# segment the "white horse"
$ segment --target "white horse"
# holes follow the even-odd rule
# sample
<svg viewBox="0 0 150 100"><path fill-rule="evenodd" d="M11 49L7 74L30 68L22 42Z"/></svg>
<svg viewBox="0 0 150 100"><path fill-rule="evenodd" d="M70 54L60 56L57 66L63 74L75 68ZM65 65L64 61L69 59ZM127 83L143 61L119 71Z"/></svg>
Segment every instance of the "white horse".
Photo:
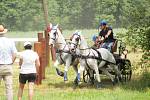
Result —
<svg viewBox="0 0 150 100"><path fill-rule="evenodd" d="M103 71L105 74L109 76L113 83L115 82L115 77L109 73L107 69L106 70L106 65L110 67L111 66L114 70L118 76L119 79L121 79L121 74L119 70L118 69L118 65L117 67L116 62L114 58L114 57L107 49L101 48L95 50L91 48L88 47L87 43L84 38L81 34L80 32L77 32L73 34L72 38L71 45L70 47L72 52L76 52L78 46L80 48L78 48L80 52L79 58L81 59L79 59L80 63L80 67L78 71L78 72L77 76L78 75L76 79L78 85L78 81L80 81L80 76L79 76L82 71L86 68L86 69L90 69L94 70L96 74L97 84L96 83L97 88L100 88L101 86L101 81L99 73L99 69ZM94 59L94 58L98 58L99 59ZM93 75L95 74L91 74ZM91 76L93 77L95 76Z"/></svg>
<svg viewBox="0 0 150 100"><path fill-rule="evenodd" d="M78 62L79 64L78 60L73 57L69 52L69 46L66 42L65 39L62 34L59 28L58 29L58 25L55 26L53 26L49 34L50 41L48 42L51 44L55 47L56 51L56 61L54 62L54 66L56 69L57 74L61 76L64 76L64 82L65 81L67 81L68 80L67 73L70 66L71 64L76 72L76 74L78 70L77 68ZM64 71L64 75L63 75L61 71L59 71L58 66L59 65L61 64L64 64L65 66Z"/></svg>

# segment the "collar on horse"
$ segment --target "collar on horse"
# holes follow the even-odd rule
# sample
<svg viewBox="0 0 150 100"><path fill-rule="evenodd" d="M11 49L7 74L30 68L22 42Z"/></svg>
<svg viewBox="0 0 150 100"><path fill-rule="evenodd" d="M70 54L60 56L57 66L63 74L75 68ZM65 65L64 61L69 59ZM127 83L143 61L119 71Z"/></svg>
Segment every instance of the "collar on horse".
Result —
<svg viewBox="0 0 150 100"><path fill-rule="evenodd" d="M64 50L67 44L64 44L66 45L62 48L64 49L58 49L57 48L56 53L58 53L61 60L65 65L65 62L62 57L62 53L70 53L69 49L68 51ZM58 44L62 44L64 43L60 43Z"/></svg>

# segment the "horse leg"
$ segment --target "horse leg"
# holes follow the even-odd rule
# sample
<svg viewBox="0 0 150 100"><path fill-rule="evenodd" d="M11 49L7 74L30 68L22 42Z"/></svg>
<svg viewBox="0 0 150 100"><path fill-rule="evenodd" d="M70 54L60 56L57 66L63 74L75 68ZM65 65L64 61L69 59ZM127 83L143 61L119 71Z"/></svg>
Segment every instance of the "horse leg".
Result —
<svg viewBox="0 0 150 100"><path fill-rule="evenodd" d="M76 62L72 65L73 67L73 68L76 73L77 76L78 70L78 62Z"/></svg>
<svg viewBox="0 0 150 100"><path fill-rule="evenodd" d="M98 89L101 88L101 81L99 71L97 64L96 66L95 64L94 68L96 75L97 82L96 86Z"/></svg>
<svg viewBox="0 0 150 100"><path fill-rule="evenodd" d="M84 66L80 65L80 66L77 73L76 79L75 79L77 82L78 84L81 80L81 75L80 77L81 74L79 73L83 73L84 69L85 69Z"/></svg>
<svg viewBox="0 0 150 100"><path fill-rule="evenodd" d="M67 73L68 71L68 66L66 64L64 71L64 81L68 81Z"/></svg>
<svg viewBox="0 0 150 100"><path fill-rule="evenodd" d="M71 59L70 58L66 60L66 63L64 71L64 81L68 81L68 78L67 73L69 68L71 64Z"/></svg>
<svg viewBox="0 0 150 100"><path fill-rule="evenodd" d="M58 75L63 77L64 75L64 73L58 69L58 67L59 63L57 59L54 63L54 66L56 70L57 74Z"/></svg>
<svg viewBox="0 0 150 100"><path fill-rule="evenodd" d="M73 65L73 69L74 69L76 73L76 77L74 81L75 86L79 85L78 84L78 80L80 79L80 73L78 73L78 66L77 68L78 64L79 63Z"/></svg>
<svg viewBox="0 0 150 100"><path fill-rule="evenodd" d="M90 80L89 81L90 85L94 85L94 70L89 70L89 74Z"/></svg>
<svg viewBox="0 0 150 100"><path fill-rule="evenodd" d="M119 79L119 81L123 82L122 81L121 72L119 70L117 65L111 64L111 65L113 68Z"/></svg>
<svg viewBox="0 0 150 100"><path fill-rule="evenodd" d="M99 73L99 69L103 67L105 67L103 66L107 63L105 61L101 61L99 65L95 65L94 68L96 74L97 82L98 80L97 88L100 88L101 84L100 76Z"/></svg>
<svg viewBox="0 0 150 100"><path fill-rule="evenodd" d="M109 71L105 68L103 67L99 69L102 70L104 73L106 75L110 78L113 84L114 85L115 85L114 76L108 72Z"/></svg>
<svg viewBox="0 0 150 100"><path fill-rule="evenodd" d="M80 66L76 74L77 74L75 80L74 79L74 84L73 88L75 89L78 85L80 81L80 72L82 72L82 66L80 64Z"/></svg>

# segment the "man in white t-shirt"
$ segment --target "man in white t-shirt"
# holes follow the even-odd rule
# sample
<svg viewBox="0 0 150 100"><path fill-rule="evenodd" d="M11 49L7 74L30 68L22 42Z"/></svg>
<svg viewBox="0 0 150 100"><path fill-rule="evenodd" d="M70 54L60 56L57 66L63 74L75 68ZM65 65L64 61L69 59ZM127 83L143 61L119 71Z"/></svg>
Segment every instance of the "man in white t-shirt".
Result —
<svg viewBox="0 0 150 100"><path fill-rule="evenodd" d="M13 93L12 82L13 84L12 79L12 65L14 62L16 57L17 51L15 45L15 43L9 39L5 37L5 33L7 33L7 29L4 28L3 25L0 25L0 82L3 79L5 83L6 91L6 96L7 100L13 100Z"/></svg>
<svg viewBox="0 0 150 100"><path fill-rule="evenodd" d="M20 83L18 93L18 100L21 100L23 92L24 86L26 83L27 80L28 82L28 84L29 88L28 86L29 92L29 99L27 100L32 100L33 94L33 90L34 82L35 82L38 71L40 64L39 57L37 53L30 49L32 49L32 46L30 42L25 42L24 45L24 49L25 49L24 51L20 53L20 59L19 63L20 69L19 81Z"/></svg>

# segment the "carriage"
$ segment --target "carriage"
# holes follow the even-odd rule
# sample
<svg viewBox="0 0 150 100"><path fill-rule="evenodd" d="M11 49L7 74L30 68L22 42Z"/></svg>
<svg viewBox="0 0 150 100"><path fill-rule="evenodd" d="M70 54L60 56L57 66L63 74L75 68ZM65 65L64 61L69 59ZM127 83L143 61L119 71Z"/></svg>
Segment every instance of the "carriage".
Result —
<svg viewBox="0 0 150 100"><path fill-rule="evenodd" d="M127 59L126 58L127 51L125 50L125 46L121 40L119 48L119 52L118 54L114 54L114 57L108 50L103 48L95 49L95 50L87 45L87 43L83 36L78 31L73 34L71 39L71 43L69 46L66 42L65 39L61 33L57 25L54 27L53 27L50 33L50 43L55 46L55 48L62 52L57 52L58 56L57 55L57 59L54 64L54 68L56 65L56 71L59 76L60 71L58 71L57 65L62 63L65 65L64 74L64 81L67 81L67 72L69 68L70 65L73 64L73 67L77 75L75 80L74 81L76 87L80 81L80 73L82 73L83 69L87 68L88 67L90 67L94 70L87 70L83 72L83 78L84 82L88 82L91 78L89 77L92 76L92 79L94 75L96 75L97 80L96 87L99 88L101 87L101 80L99 74L103 73L101 71L101 70L110 78L113 83L114 83L115 79L114 77L118 78L119 80L123 77L124 81L129 81L131 78L132 72L131 68L131 64L129 60ZM114 43L113 50L114 52L117 47L117 39ZM107 66L110 65L113 70L109 69L108 68L104 66L106 64L107 62ZM80 62L80 66L79 69L77 68L78 62L79 61ZM121 58L122 53L123 54L125 55L125 58ZM73 60L74 56L73 58L74 55L76 59L77 57L77 62L76 64L76 60ZM110 75L110 73L114 75L116 76L114 76ZM90 65L88 66L87 61ZM103 62L104 65L101 65ZM108 57L105 59L103 58ZM79 51L79 53L76 52ZM93 72L92 73L92 74L89 73ZM97 63L100 62L99 64ZM117 61L117 66L116 64ZM100 52L100 56L99 54ZM118 67L119 65L119 69Z"/></svg>
<svg viewBox="0 0 150 100"><path fill-rule="evenodd" d="M132 73L131 64L130 60L128 59L127 58L128 49L127 51L126 46L124 42L121 41L123 40L115 39L114 43L112 47L112 52L114 57L116 61L117 66L118 64L118 68L120 71L122 76L122 80L123 82L127 82L131 80ZM86 83L90 80L89 69L85 69L87 70L83 71L83 81ZM112 69L108 68L107 68L112 75L116 75L115 73ZM99 70L99 73L102 74L102 72L103 71ZM119 42L119 47L117 47L117 45ZM118 48L118 53L114 53L117 51ZM94 71L93 69L93 74L95 74Z"/></svg>

